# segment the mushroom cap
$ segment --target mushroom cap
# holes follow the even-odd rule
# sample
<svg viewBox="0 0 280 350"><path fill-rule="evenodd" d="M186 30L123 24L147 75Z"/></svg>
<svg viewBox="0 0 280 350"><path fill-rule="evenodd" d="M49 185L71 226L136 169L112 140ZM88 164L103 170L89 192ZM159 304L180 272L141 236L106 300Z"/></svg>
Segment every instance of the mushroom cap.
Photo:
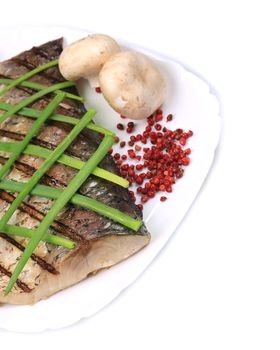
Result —
<svg viewBox="0 0 280 350"><path fill-rule="evenodd" d="M160 107L164 100L166 91L166 87L165 80L163 76L152 60L143 54L132 51L123 51L112 56L106 61L99 74L99 80L101 89L104 97L115 111L132 119L142 119L151 115L156 109Z"/></svg>
<svg viewBox="0 0 280 350"><path fill-rule="evenodd" d="M120 51L120 48L116 41L109 36L102 34L93 34L77 41L66 47L62 52L59 58L59 69L64 78L68 80L76 80L80 78L90 78L97 76L105 61L112 55Z"/></svg>

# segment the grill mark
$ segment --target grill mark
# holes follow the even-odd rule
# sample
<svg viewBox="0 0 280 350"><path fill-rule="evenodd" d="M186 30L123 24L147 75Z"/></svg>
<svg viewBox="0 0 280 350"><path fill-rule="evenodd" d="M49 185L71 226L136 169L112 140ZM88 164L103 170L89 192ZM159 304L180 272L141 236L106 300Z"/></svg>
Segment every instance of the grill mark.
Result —
<svg viewBox="0 0 280 350"><path fill-rule="evenodd" d="M74 230L66 225L57 220L56 220L52 223L51 228L53 229L57 232L64 235L77 242L82 242L86 240ZM41 212L33 206L24 202L19 206L20 210L26 213L31 217L41 222L44 218L45 214ZM3 190L0 190L0 198L8 203L12 203L15 198L13 195Z"/></svg>
<svg viewBox="0 0 280 350"><path fill-rule="evenodd" d="M63 187L67 186L67 184L56 179L46 174L41 178L41 183L53 187ZM19 162L20 161L15 161L15 162L13 165L14 168L23 172L27 175L32 176L36 170L35 168L27 164ZM0 164L4 165L7 160L8 159L0 155Z"/></svg>
<svg viewBox="0 0 280 350"><path fill-rule="evenodd" d="M27 94L32 95L34 92L35 91L31 89L23 86L21 85L17 85L16 89L17 87L17 89L22 91L26 93Z"/></svg>
<svg viewBox="0 0 280 350"><path fill-rule="evenodd" d="M56 268L47 262L42 258L33 253L31 256L31 259L37 263L41 268L51 273L56 275L60 273L55 269ZM1 237L20 250L23 251L25 250L25 247L21 245L21 244L11 237L5 234L0 232L0 237Z"/></svg>
<svg viewBox="0 0 280 350"><path fill-rule="evenodd" d="M6 130L0 129L0 136L2 136L10 138L14 140L20 141L23 140L23 139L25 135L20 134L15 132L8 131Z"/></svg>
<svg viewBox="0 0 280 350"><path fill-rule="evenodd" d="M79 116L79 111L77 107L70 105L64 100L59 105L60 108L64 110L66 115L69 110L71 110L74 114L78 114ZM23 91L29 95L33 95L37 90L30 88L25 87L17 84L16 89ZM48 95L51 96L51 97L45 96L42 97L39 101L43 101L48 104L49 103L52 101L52 98L54 95L55 94L51 93ZM0 79L14 79L6 75L0 74ZM55 84L56 83L59 82L55 79L53 79ZM35 103L38 102L38 101L35 101ZM34 68L36 68L35 65ZM66 88L65 92L67 90ZM63 79L62 82L64 81Z"/></svg>
<svg viewBox="0 0 280 350"><path fill-rule="evenodd" d="M25 134L21 134L14 132L6 130L0 129L0 136L7 137L11 139L19 141L23 140L26 135ZM54 150L57 146L46 141L39 139L35 137L35 138L32 139L30 143L36 145L46 148L50 150ZM74 152L72 152L67 149L64 153L70 156L73 156L78 158L79 159L84 161L83 157L79 156Z"/></svg>
<svg viewBox="0 0 280 350"><path fill-rule="evenodd" d="M44 58L49 60L50 58L49 54L41 48L39 47L34 47L30 50L33 52L37 55L38 55Z"/></svg>
<svg viewBox="0 0 280 350"><path fill-rule="evenodd" d="M28 293L30 293L32 291L25 283L18 279L17 278L16 284L17 284L19 288L21 288L23 292ZM7 277L11 278L12 274L7 270L0 264L0 272L7 276Z"/></svg>
<svg viewBox="0 0 280 350"><path fill-rule="evenodd" d="M26 60L23 60L17 57L14 57L10 60L17 64L22 66L26 68L30 71L36 68L37 68L37 66L31 63ZM46 71L42 71L42 72L36 74L39 75L40 75L48 79L51 83L55 83L59 81L50 75L51 74L46 73Z"/></svg>
<svg viewBox="0 0 280 350"><path fill-rule="evenodd" d="M28 70L32 70L37 67L35 66L29 62L21 59L17 57L13 57L12 59L11 57L11 61L28 69Z"/></svg>
<svg viewBox="0 0 280 350"><path fill-rule="evenodd" d="M21 85L17 85L16 87L17 89L25 92L30 95L33 94L34 90L33 92L33 89L25 87ZM11 79L10 77L2 74L0 74L0 79Z"/></svg>
<svg viewBox="0 0 280 350"><path fill-rule="evenodd" d="M0 74L0 78L3 79L8 79L8 77L6 75Z"/></svg>
<svg viewBox="0 0 280 350"><path fill-rule="evenodd" d="M32 138L34 139L30 142L33 143L35 145L36 145L46 148L50 150L54 150L56 147L57 146L48 142L37 138ZM64 153L67 154L66 150Z"/></svg>

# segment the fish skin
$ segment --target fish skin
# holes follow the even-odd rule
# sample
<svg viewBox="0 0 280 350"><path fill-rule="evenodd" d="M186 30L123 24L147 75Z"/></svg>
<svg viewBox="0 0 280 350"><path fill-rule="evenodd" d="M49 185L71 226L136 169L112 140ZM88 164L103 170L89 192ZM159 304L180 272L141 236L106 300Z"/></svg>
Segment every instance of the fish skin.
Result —
<svg viewBox="0 0 280 350"><path fill-rule="evenodd" d="M92 211L68 204L58 215L50 230L54 234L58 233L76 240L76 248L70 251L65 248L46 243L41 241L33 258L29 260L20 276L17 284L9 295L4 297L2 292L7 284L8 279L7 273L11 274L21 253L28 241L20 237L5 238L6 234L0 233L0 303L23 304L32 304L82 280L88 276L113 265L127 258L147 245L150 240L150 235L144 224L137 233ZM132 200L128 190L105 180L91 175L78 191L82 194L118 209L136 219L142 220L142 213ZM57 39L22 53L14 58L0 63L0 76L15 79L31 69L58 58L62 50L62 39ZM37 227L52 205L52 200L29 195L20 209L16 211L11 219L10 223L30 228ZM71 130L71 126L64 123L52 121L42 127L32 143L51 149L55 148ZM65 153L82 160L86 161L96 149L101 141L100 135L90 130L83 130ZM13 141L22 139L30 128L34 120L20 116L12 116L0 125L0 141ZM5 179L26 182L39 167L44 159L26 155L21 155ZM56 163L42 179L41 183L54 187L63 189L78 171L66 165ZM65 98L55 112L80 119L87 111L81 102ZM35 76L29 80L48 86L64 80L57 67L53 67ZM0 98L2 102L16 104L34 92L28 88L15 87ZM99 166L109 171L119 174L118 170L112 157L107 154ZM13 195L0 190L0 217L3 216L9 205L7 201ZM30 107L43 110L52 98L48 96L34 103ZM55 274L48 271L40 263L41 259L55 270ZM0 152L0 165L7 159L7 154ZM68 88L69 92L78 94L75 88Z"/></svg>

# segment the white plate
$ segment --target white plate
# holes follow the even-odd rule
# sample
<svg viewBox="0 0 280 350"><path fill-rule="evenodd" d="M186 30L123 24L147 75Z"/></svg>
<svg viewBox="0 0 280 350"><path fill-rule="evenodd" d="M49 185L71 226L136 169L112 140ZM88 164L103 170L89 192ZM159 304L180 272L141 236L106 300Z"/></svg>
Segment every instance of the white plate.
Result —
<svg viewBox="0 0 280 350"><path fill-rule="evenodd" d="M55 329L69 325L94 314L115 298L121 291L135 281L157 255L174 232L187 212L199 191L207 175L213 161L216 147L218 143L221 126L221 119L219 115L219 105L217 99L211 92L208 84L177 63L160 55L127 44L155 58L167 79L168 85L168 97L163 107L164 114L173 113L175 117L173 122L168 124L172 128L180 127L193 130L195 135L188 142L192 150L191 163L182 179L175 184L174 191L167 201L163 203L159 201L159 196L151 201L145 206L144 217L147 226L152 235L152 239L150 245L136 255L112 268L82 282L32 306L16 306L6 305L0 306L0 327L4 329L23 332L37 332L49 329ZM86 31L62 27L12 27L0 29L0 60L7 59L11 56L31 47L62 36L69 42L76 40L87 35ZM87 105L96 107L98 113L95 119L98 123L116 131L116 124L119 120L105 103L101 94L93 94L87 84L82 84L80 88L81 93L88 99ZM142 126L138 123L139 131Z"/></svg>

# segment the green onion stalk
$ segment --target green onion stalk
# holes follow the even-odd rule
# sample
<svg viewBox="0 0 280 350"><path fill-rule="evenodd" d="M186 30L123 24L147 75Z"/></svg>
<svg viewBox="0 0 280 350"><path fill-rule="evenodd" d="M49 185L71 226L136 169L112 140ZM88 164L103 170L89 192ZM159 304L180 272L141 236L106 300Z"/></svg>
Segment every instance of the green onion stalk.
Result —
<svg viewBox="0 0 280 350"><path fill-rule="evenodd" d="M138 231L142 224L143 221L137 220L126 214L117 209L111 207L94 199L75 193L71 198L69 202L75 205L85 208L89 209L98 213L103 216L108 218L129 228L135 231ZM44 185L38 184L31 190L30 194L33 195L53 199L58 199L61 194L63 190L62 190ZM5 190L12 192L21 192L25 184L17 182L8 180L4 180L0 182L0 189Z"/></svg>
<svg viewBox="0 0 280 350"><path fill-rule="evenodd" d="M79 121L79 119L59 114L52 114L54 115L50 116L49 120L67 123L73 125L77 125ZM42 112L32 108L26 108L26 107L17 111L16 113L20 115L32 118L41 118L41 114ZM95 124L90 121L86 127L87 128L94 131L101 133L101 134L114 136L116 135L112 132L102 127ZM8 112L14 107L4 102L0 102L0 109L4 110Z"/></svg>
<svg viewBox="0 0 280 350"><path fill-rule="evenodd" d="M28 133L20 143L18 143L9 159L8 160L3 166L0 170L0 180L4 176L14 163L16 160L26 147L34 136L36 135L44 123L57 107L60 102L62 101L66 94L62 93L58 94L55 98L47 107L43 112L40 118L35 121Z"/></svg>
<svg viewBox="0 0 280 350"><path fill-rule="evenodd" d="M109 149L114 144L114 138L110 136L106 135L96 151L86 163L83 167L70 182L67 187L60 195L41 223L35 234L33 235L23 253L10 279L7 287L5 291L5 296L10 292L17 280L24 267L36 248L41 239L42 239L57 215L60 211L69 201L76 192L84 182L92 171L104 157L107 153ZM86 114L80 122L72 131L76 128L82 124L82 120L87 121ZM31 179L27 185L32 182L32 177ZM31 190L34 186L29 186ZM61 144L56 148L58 149ZM51 154L53 155L56 150ZM22 193L21 191L18 196ZM48 161L46 159L45 163Z"/></svg>
<svg viewBox="0 0 280 350"><path fill-rule="evenodd" d="M46 86L33 82L27 81L23 81L19 84L15 84L18 85L32 89L38 91L42 90L48 86ZM84 102L84 98L81 97L77 95L71 93L65 92L65 97L82 102ZM3 84L8 85L14 82L14 80L10 79L0 79L0 84ZM54 95L55 94L63 92L60 90L56 90L58 91L54 91ZM1 97L1 92L4 90L1 90L0 95Z"/></svg>
<svg viewBox="0 0 280 350"><path fill-rule="evenodd" d="M75 243L72 241L66 238L56 235L54 235L47 233L43 236L42 241L56 245L64 247L70 250L74 248L75 248ZM34 231L30 229L24 227L20 227L15 225L6 225L2 231L6 234L10 236L18 236L26 238L32 238L34 234Z"/></svg>
<svg viewBox="0 0 280 350"><path fill-rule="evenodd" d="M0 96L4 96L3 95L14 87L15 87L35 75L45 70L54 66L58 65L58 60L54 60L50 62L49 62L38 67L32 70L27 72L17 79L14 80L8 84L5 88L0 91Z"/></svg>
<svg viewBox="0 0 280 350"><path fill-rule="evenodd" d="M69 146L76 137L90 120L92 119L96 112L93 110L89 110L75 127L71 131L49 156L40 167L36 171L25 185L23 189L17 196L8 209L5 213L0 222L0 231L4 227L11 217L15 211L34 187L49 169L57 160ZM54 99L49 105L53 106ZM7 164L6 162L4 166ZM0 171L2 171L2 167Z"/></svg>
<svg viewBox="0 0 280 350"><path fill-rule="evenodd" d="M119 185L127 189L130 183L125 179L117 175L99 167L97 167L92 171L92 175L93 175L111 182ZM47 158L51 154L51 150L38 146L29 144L22 153L43 158ZM75 169L81 169L85 163L85 162L64 154L60 156L57 162L71 167ZM9 142L0 142L0 151L10 152L14 152L18 147L19 143Z"/></svg>
<svg viewBox="0 0 280 350"><path fill-rule="evenodd" d="M76 85L72 82L62 82L64 83L59 83L46 88L28 97L17 104L13 106L1 116L0 117L0 124L10 117L15 114L23 108L27 106L41 98L57 90L65 88Z"/></svg>

